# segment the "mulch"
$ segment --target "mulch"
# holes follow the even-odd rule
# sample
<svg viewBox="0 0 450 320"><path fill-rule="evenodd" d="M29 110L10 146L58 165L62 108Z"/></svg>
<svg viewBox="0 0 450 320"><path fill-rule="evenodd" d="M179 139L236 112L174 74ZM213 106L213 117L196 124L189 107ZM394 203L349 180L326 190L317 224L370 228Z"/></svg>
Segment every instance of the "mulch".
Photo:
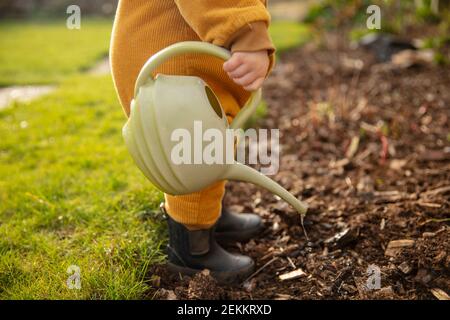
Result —
<svg viewBox="0 0 450 320"><path fill-rule="evenodd" d="M262 128L279 128L281 145L280 170L273 178L295 195L308 203L310 207L304 223L309 240L302 229L299 215L288 205L265 190L246 183L230 182L225 202L231 209L241 212L255 212L264 218L265 230L261 235L247 243L238 244L228 249L254 257L260 271L243 283L232 286L218 286L206 271L191 278L168 274L163 264L151 269L154 297L164 299L433 299L450 294L450 80L450 68L427 63L418 63L406 67L377 62L372 53L360 48L351 47L337 35L328 35L320 45L311 44L284 54L265 85L264 95L268 105L268 115L257 124ZM281 281L279 276L300 269L298 276Z"/></svg>

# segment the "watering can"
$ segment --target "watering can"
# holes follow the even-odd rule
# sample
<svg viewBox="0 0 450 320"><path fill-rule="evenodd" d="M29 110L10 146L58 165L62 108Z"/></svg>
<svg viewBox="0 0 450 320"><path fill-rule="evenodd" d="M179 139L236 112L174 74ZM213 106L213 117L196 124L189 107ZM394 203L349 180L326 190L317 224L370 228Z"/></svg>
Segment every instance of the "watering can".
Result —
<svg viewBox="0 0 450 320"><path fill-rule="evenodd" d="M171 195L181 195L196 192L220 180L236 180L252 183L265 188L282 198L290 204L303 216L306 212L307 206L274 181L256 170L236 161L226 164L208 164L204 163L190 164L175 164L171 159L171 151L177 143L170 138L175 129L185 129L194 136L194 122L201 121L203 130L214 128L224 135L227 128L239 129L253 113L260 101L261 95L261 89L254 91L246 104L240 111L230 125L219 102L214 93L200 77L190 76L170 75L158 74L154 79L152 75L156 68L168 59L175 56L188 53L197 53L208 54L228 61L231 55L229 51L209 43L193 41L187 41L174 44L160 51L151 57L142 67L135 84L134 98L131 104L131 110L129 119L123 128L123 135L127 146L136 164L146 177L160 190Z"/></svg>

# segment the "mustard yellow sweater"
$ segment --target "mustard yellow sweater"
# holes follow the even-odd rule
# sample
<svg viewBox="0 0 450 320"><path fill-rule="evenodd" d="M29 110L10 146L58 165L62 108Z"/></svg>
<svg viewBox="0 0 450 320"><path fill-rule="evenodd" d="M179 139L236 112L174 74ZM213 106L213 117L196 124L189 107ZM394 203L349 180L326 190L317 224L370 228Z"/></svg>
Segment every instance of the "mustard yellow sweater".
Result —
<svg viewBox="0 0 450 320"><path fill-rule="evenodd" d="M224 47L233 51L255 51L267 49L273 62L274 47L268 34L267 29L270 19L264 0L120 0L114 25L111 46L111 62L114 81L123 107L128 115L135 81L141 67L149 57L158 51L176 42L192 40L209 42ZM209 56L191 54L174 58L161 67L157 72L168 74L196 75L204 79L213 89L221 100L232 98L241 106L245 103L249 96L248 92L232 82L224 72L222 68L223 61ZM238 110L230 110L233 117ZM224 107L228 101L221 101Z"/></svg>

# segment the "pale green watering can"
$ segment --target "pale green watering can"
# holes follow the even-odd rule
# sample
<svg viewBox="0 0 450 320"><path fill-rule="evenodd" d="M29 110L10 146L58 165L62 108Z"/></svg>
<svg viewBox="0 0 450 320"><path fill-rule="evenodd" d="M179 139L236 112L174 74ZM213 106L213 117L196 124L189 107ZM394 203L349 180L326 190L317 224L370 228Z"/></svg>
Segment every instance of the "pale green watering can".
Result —
<svg viewBox="0 0 450 320"><path fill-rule="evenodd" d="M264 187L289 203L303 216L306 212L307 206L274 181L254 169L235 161L231 164L208 164L204 163L192 164L175 164L171 158L171 153L177 142L172 139L173 130L185 129L194 137L194 122L201 121L203 130L214 128L220 130L225 138L227 128L240 128L253 113L260 101L261 95L261 90L253 92L248 102L241 110L229 127L223 110L213 92L202 79L194 76L183 76L158 74L154 79L151 73L166 60L177 55L188 53L199 53L208 54L226 60L230 58L230 52L224 49L208 43L192 41L187 41L172 45L158 52L147 61L141 70L136 82L134 99L131 103L131 114L123 129L123 135L127 146L138 167L151 182L163 192L173 195L181 195L196 192L220 180L236 180L248 182ZM193 146L191 151L195 152Z"/></svg>

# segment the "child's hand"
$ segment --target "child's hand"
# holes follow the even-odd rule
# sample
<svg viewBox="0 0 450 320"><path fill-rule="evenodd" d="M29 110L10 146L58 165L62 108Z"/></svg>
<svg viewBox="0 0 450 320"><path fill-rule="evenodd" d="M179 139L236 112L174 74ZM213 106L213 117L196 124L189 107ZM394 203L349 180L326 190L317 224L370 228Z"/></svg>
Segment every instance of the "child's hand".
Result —
<svg viewBox="0 0 450 320"><path fill-rule="evenodd" d="M258 89L262 86L267 74L270 61L268 55L267 50L261 50L263 51L249 52L234 52L229 60L224 63L223 67L231 79L237 84L242 86L246 91L253 91Z"/></svg>

